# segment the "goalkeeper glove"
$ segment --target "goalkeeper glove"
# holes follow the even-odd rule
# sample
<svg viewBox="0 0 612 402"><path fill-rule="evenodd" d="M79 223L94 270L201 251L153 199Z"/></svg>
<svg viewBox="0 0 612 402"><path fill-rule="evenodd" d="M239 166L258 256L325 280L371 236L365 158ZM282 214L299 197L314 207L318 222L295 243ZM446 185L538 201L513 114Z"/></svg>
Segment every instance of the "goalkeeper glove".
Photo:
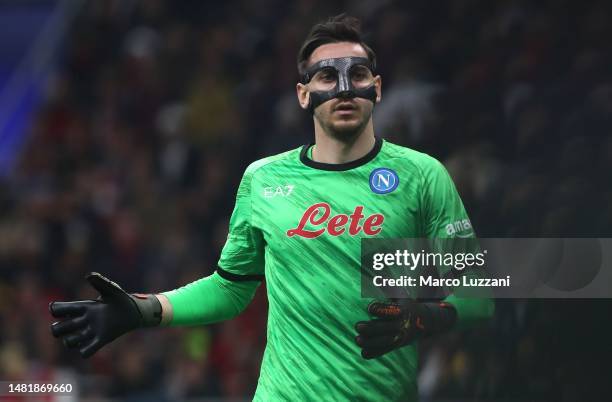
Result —
<svg viewBox="0 0 612 402"><path fill-rule="evenodd" d="M83 358L88 358L105 345L123 334L140 327L150 327L160 325L162 308L159 301L155 295L129 294L116 284L98 273L93 272L87 275L86 279L100 294L97 300L89 300L66 302L51 302L48 307L53 317L64 319L51 325L52 334L56 337L61 337L65 346L69 348L79 347L79 352Z"/></svg>
<svg viewBox="0 0 612 402"><path fill-rule="evenodd" d="M420 338L445 332L453 327L457 319L457 313L453 305L443 302L420 302L412 300L403 300L399 302L395 301L389 302L379 302L375 301L369 304L368 312L377 318L367 321L358 322L355 327L358 334L355 339L356 343L362 348L361 354L363 358L370 359L378 357L391 351L411 343Z"/></svg>

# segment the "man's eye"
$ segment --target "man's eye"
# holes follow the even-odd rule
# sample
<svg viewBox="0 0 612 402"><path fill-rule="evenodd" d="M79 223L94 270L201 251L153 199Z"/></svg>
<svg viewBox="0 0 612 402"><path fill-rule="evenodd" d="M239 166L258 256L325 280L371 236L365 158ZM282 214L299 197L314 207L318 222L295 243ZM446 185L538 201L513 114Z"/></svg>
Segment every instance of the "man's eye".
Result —
<svg viewBox="0 0 612 402"><path fill-rule="evenodd" d="M360 68L359 68L352 71L351 76L353 80L360 81L366 80L370 78L369 70L368 72L367 70Z"/></svg>

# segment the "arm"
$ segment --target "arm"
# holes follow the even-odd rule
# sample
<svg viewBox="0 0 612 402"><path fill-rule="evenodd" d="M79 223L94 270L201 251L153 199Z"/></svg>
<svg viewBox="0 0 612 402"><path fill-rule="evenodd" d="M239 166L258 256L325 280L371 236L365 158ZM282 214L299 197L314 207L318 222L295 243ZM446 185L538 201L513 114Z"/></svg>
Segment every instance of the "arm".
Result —
<svg viewBox="0 0 612 402"><path fill-rule="evenodd" d="M178 289L161 294L129 294L114 282L97 273L90 273L86 279L100 294L99 299L67 302L53 302L48 306L53 316L63 320L52 323L51 328L53 336L62 338L64 345L69 348L77 348L83 357L89 357L101 348L127 332L140 328L167 325L171 326L205 324L232 318L242 312L251 300L260 282L256 281L232 282L224 279L216 273Z"/></svg>
<svg viewBox="0 0 612 402"><path fill-rule="evenodd" d="M179 326L207 324L230 319L241 313L248 305L253 298L256 290L261 282L255 280L247 281L231 281L223 278L217 272L208 277L200 279L178 289L156 295L162 306L162 320L160 325L167 326Z"/></svg>
<svg viewBox="0 0 612 402"><path fill-rule="evenodd" d="M432 159L432 163L423 171L423 180L422 207L425 233L426 237L434 239L463 238L475 238L475 233L463 204L450 175L441 163ZM471 298L461 298L452 294L445 298L445 302L456 310L457 319L454 328L465 329L483 322L493 315L495 306L493 300L487 297ZM477 248L476 241L470 241L468 246ZM476 271L470 270L469 275L475 275ZM453 244L450 240L447 244ZM452 250L456 251L467 251L465 250ZM478 250L468 250L474 252Z"/></svg>

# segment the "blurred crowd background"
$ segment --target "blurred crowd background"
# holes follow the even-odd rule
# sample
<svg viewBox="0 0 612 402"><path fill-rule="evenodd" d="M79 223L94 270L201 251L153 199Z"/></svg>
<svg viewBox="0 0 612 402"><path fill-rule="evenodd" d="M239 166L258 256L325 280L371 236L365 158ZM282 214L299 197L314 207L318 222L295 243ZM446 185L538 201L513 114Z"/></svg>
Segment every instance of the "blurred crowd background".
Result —
<svg viewBox="0 0 612 402"><path fill-rule="evenodd" d="M78 386L80 399L96 397L151 401L211 398L246 400L254 393L265 341L266 305L264 286L249 309L235 320L211 326L134 332L84 362L50 336L48 301L95 297L82 278L88 271L102 272L130 291L150 292L172 289L212 273L224 241L237 187L245 166L257 159L313 141L312 117L299 108L295 96L297 50L313 23L344 11L361 18L368 42L377 53L384 100L374 110L376 133L388 140L426 152L443 161L453 177L479 235L494 237L607 237L612 233L612 3L608 1L435 0L391 1L240 0L223 2L111 1L86 1L67 31L59 65L25 134L27 138L10 173L0 179L0 380L66 380ZM601 401L610 379L610 301L498 301L496 316L487 326L423 343L419 381L422 400Z"/></svg>

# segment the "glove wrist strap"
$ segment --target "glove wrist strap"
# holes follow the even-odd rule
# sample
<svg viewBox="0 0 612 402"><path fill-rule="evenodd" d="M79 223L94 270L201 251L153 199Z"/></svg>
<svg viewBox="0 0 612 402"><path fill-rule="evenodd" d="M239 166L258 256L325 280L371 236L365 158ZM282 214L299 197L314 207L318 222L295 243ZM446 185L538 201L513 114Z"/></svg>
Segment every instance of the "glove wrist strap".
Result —
<svg viewBox="0 0 612 402"><path fill-rule="evenodd" d="M157 297L153 294L140 294L136 293L130 295L134 301L141 315L142 320L140 325L143 327L152 327L157 326L160 324L162 316L162 307Z"/></svg>

